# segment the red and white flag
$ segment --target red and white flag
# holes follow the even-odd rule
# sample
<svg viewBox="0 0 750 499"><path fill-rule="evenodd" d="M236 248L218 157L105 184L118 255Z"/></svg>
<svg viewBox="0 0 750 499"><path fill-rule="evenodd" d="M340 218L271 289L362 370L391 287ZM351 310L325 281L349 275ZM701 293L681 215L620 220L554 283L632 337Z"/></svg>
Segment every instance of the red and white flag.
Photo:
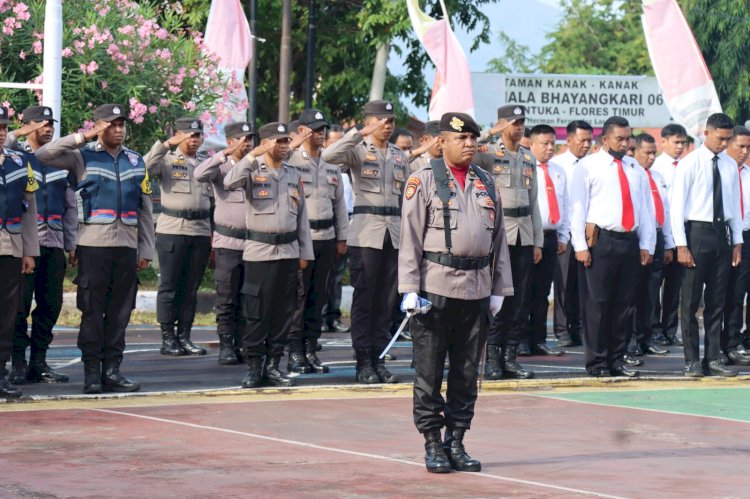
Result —
<svg viewBox="0 0 750 499"><path fill-rule="evenodd" d="M663 93L667 107L675 120L684 126L693 137L698 138L702 137L708 116L723 111L714 84L699 47L681 9L676 0L643 0L643 8L642 23L651 61Z"/></svg>
<svg viewBox="0 0 750 499"><path fill-rule="evenodd" d="M437 20L427 15L420 9L419 0L406 0L408 11L415 32L436 68L436 74L429 109L429 119L438 121L445 112L463 112L474 116L474 105L469 65L465 54L450 26L446 12L444 10L444 19Z"/></svg>

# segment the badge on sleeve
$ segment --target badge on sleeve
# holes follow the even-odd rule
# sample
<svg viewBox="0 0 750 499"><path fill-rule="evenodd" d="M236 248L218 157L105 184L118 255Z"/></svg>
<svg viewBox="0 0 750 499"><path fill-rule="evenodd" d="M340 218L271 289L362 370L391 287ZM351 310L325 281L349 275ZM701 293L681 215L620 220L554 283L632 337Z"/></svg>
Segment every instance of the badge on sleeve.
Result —
<svg viewBox="0 0 750 499"><path fill-rule="evenodd" d="M37 191L39 187L30 162L27 162L27 170L28 180L27 185L25 191L31 193Z"/></svg>
<svg viewBox="0 0 750 499"><path fill-rule="evenodd" d="M148 174L148 172L146 172L145 176L141 184L141 189L143 194L150 195L152 194L152 189L150 181Z"/></svg>
<svg viewBox="0 0 750 499"><path fill-rule="evenodd" d="M405 191L405 196L406 200L410 200L415 194L418 188L421 183L417 177L409 177Z"/></svg>

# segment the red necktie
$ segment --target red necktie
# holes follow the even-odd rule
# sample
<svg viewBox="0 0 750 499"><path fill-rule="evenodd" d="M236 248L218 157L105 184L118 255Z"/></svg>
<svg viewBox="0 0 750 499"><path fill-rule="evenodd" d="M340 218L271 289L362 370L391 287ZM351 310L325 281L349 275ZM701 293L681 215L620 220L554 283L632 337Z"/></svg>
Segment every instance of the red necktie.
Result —
<svg viewBox="0 0 750 499"><path fill-rule="evenodd" d="M554 185L548 171L548 163L539 163L544 173L550 217L550 222L552 225L557 224L560 219L560 214L558 202Z"/></svg>
<svg viewBox="0 0 750 499"><path fill-rule="evenodd" d="M744 220L744 205L743 192L743 188L741 178L742 165L739 168L739 176L740 180L739 184L740 194L741 214L742 219Z"/></svg>
<svg viewBox="0 0 750 499"><path fill-rule="evenodd" d="M659 226L663 226L665 220L665 216L663 204L659 191L651 174L649 170L646 170L649 180L651 190L654 202L656 213L656 220Z"/></svg>
<svg viewBox="0 0 750 499"><path fill-rule="evenodd" d="M632 230L635 224L634 211L628 180L623 167L622 159L614 159L617 165L622 201L622 225L625 230L629 232Z"/></svg>
<svg viewBox="0 0 750 499"><path fill-rule="evenodd" d="M678 164L678 160L676 160L673 162L673 166L676 168Z"/></svg>

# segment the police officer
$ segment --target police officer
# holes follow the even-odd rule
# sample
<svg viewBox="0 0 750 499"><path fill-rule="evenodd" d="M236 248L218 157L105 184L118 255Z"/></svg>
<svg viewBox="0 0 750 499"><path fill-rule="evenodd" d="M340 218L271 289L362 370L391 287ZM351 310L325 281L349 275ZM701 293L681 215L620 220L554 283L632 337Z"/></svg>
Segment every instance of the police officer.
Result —
<svg viewBox="0 0 750 499"><path fill-rule="evenodd" d="M419 297L426 298L433 305L425 314L415 314L411 321L415 356L416 378L414 384L414 423L425 439L425 462L428 472L444 473L454 469L460 471L481 471L481 463L466 454L463 443L464 433L470 428L477 396L478 368L487 334L490 313L497 314L504 298L514 292L501 206L492 176L471 163L477 148L478 127L470 116L462 113L446 113L440 120L440 144L445 158L435 160L409 177L405 190L399 260L399 292L405 293L401 308L409 312L419 308ZM449 358L447 397L443 399L441 389L446 352ZM444 442L440 432L446 426Z"/></svg>
<svg viewBox="0 0 750 499"><path fill-rule="evenodd" d="M34 191L38 189L32 168L25 154L2 147L0 151L0 175L2 179L0 186L0 217L2 221L0 227L0 299L4 306L5 313L0 314L0 397L9 398L19 398L23 393L8 382L6 365L11 356L15 320L17 312L21 310L22 288L23 276L34 272L35 262L34 258L39 256L38 234L36 225L37 211ZM0 106L0 144L4 144L8 131L9 116L7 108Z"/></svg>
<svg viewBox="0 0 750 499"><path fill-rule="evenodd" d="M389 328L397 296L397 267L400 225L400 203L408 165L407 154L387 142L393 130L395 116L392 102L379 100L367 103L364 108L366 126L360 131L353 127L342 139L323 151L322 159L328 163L337 164L352 172L355 203L348 241L351 282L354 288L351 316L352 341L357 361L356 378L359 383L396 383L399 379L387 369L383 360L377 358L390 339Z"/></svg>
<svg viewBox="0 0 750 499"><path fill-rule="evenodd" d="M252 138L257 136L248 122L238 122L226 125L224 131L228 144L227 148L202 162L194 171L194 176L197 181L210 184L214 193L215 207L213 218L214 224L212 245L214 250L215 264L214 278L216 291L216 318L220 347L218 363L224 365L237 364L241 359L242 332L239 326L240 316L239 290L244 278L244 271L242 257L245 239L245 193L243 188L225 189L224 178L234 165L242 159L252 148Z"/></svg>
<svg viewBox="0 0 750 499"><path fill-rule="evenodd" d="M492 174L501 195L512 269L515 294L504 302L503 308L490 327L487 351L486 375L488 379L499 379L503 377L526 379L534 377L534 372L523 369L515 360L520 343L524 346L525 354L529 354L526 336L530 307L531 276L533 265L539 263L542 257L543 235L541 218L537 201L537 188L536 161L531 152L519 144L525 133L525 107L518 105L508 105L498 108L498 123L489 131L493 135L501 133L500 142L482 147L484 151L478 153L474 160L478 165Z"/></svg>
<svg viewBox="0 0 750 499"><path fill-rule="evenodd" d="M134 306L138 286L137 271L145 269L153 258L154 230L149 180L143 159L139 154L123 146L126 132L126 108L118 104L104 104L94 110L95 127L87 131L72 134L41 147L36 153L40 162L71 170L78 181L76 195L79 208L79 228L77 254L79 263L77 304L82 313L78 340L85 371L84 393L99 393L103 391L126 392L139 390L140 384L120 375L120 368L125 347L125 331ZM97 137L97 142L86 143Z"/></svg>
<svg viewBox="0 0 750 499"><path fill-rule="evenodd" d="M431 159L438 159L442 157L442 152L440 149L438 138L440 133L439 130L439 121L433 120L425 123L425 129L419 140L420 146L409 153L410 168L413 172L429 165Z"/></svg>
<svg viewBox="0 0 750 499"><path fill-rule="evenodd" d="M203 128L199 118L185 117L175 121L175 135L165 141L157 141L144 159L150 177L157 178L161 188L161 213L157 220L156 235L156 249L159 259L160 275L159 290L157 296L157 319L161 326L162 344L160 351L161 355L205 355L207 351L191 342L191 329L196 309L197 292L207 264L211 248L210 199L210 184L197 182L194 171L198 163L196 154L202 143Z"/></svg>
<svg viewBox="0 0 750 499"><path fill-rule="evenodd" d="M285 164L295 167L301 174L305 203L311 231L314 259L300 274L297 306L289 333L289 352L288 371L297 373L328 372L329 368L321 364L316 352L317 344L321 331L323 306L327 303L337 259L346 254L346 242L349 224L341 172L337 166L325 162L320 156L325 140L325 132L328 125L322 113L316 109L305 109L299 117L299 134L308 137L301 148L293 152Z"/></svg>
<svg viewBox="0 0 750 499"><path fill-rule="evenodd" d="M298 287L298 268L304 270L314 257L301 172L287 165L284 160L288 156L290 139L287 127L284 123L272 122L259 128L261 144L229 171L224 180L226 189L244 188L246 197L246 241L243 257L245 270L241 293L243 324L243 355L247 358L248 372L242 383L243 388L258 388L264 378L276 386L291 386L294 381L279 369L279 362L284 350L296 303L292 298Z"/></svg>
<svg viewBox="0 0 750 499"><path fill-rule="evenodd" d="M25 152L39 187L36 192L38 236L40 244L40 256L36 260L34 273L25 276L23 288L23 309L17 316L13 343L12 366L10 381L16 385L28 382L63 383L69 380L68 376L53 370L46 362L47 350L53 339L53 329L62 308L63 288L66 266L65 250L69 252L71 262L75 263L75 252L77 232L77 214L73 190L69 186L67 171L41 164L34 155L34 151L52 140L54 132L54 119L51 107L33 106L22 111L24 126L8 134L5 145ZM27 321L30 313L33 299L37 302L33 312L31 334L29 338ZM28 368L26 362L25 351L30 345L30 356ZM15 141L23 137L27 140L22 143Z"/></svg>

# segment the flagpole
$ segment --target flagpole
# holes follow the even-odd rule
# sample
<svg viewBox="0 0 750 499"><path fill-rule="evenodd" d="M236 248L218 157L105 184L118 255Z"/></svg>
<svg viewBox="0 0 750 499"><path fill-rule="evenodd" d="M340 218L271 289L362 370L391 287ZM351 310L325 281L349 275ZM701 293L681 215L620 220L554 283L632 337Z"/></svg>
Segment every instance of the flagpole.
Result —
<svg viewBox="0 0 750 499"><path fill-rule="evenodd" d="M305 108L312 108L313 104L314 70L315 39L316 35L316 0L309 0L308 28L307 49L306 87L305 90Z"/></svg>
<svg viewBox="0 0 750 499"><path fill-rule="evenodd" d="M51 108L54 116L59 120L54 132L54 137L58 138L60 134L61 110L62 43L63 32L62 7L62 0L47 0L45 10L44 37L43 66L43 104Z"/></svg>
<svg viewBox="0 0 750 499"><path fill-rule="evenodd" d="M256 30L257 26L256 20L257 18L257 0L248 0L245 5L249 20L249 24L251 33L251 37L252 57L247 70L248 83L247 87L248 101L248 122L254 127L256 126L257 114L257 96L256 92L257 84L257 59L258 59Z"/></svg>

